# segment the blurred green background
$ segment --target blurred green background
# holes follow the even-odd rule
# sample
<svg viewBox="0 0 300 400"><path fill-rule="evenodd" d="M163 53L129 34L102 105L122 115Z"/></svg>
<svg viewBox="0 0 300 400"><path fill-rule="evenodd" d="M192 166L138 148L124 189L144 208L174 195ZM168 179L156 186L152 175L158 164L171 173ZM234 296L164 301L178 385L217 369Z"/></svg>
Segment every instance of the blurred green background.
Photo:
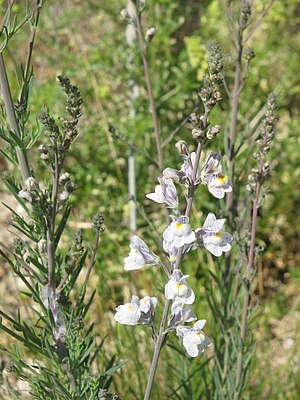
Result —
<svg viewBox="0 0 300 400"><path fill-rule="evenodd" d="M33 54L34 84L31 100L31 122L33 126L39 113L46 104L55 116L64 106L64 98L57 84L56 76L65 72L78 86L85 102L79 135L67 161L67 169L77 184L73 199L72 225L66 243L70 241L74 230L83 228L85 237L90 240L89 221L98 210L104 215L107 232L103 235L91 286L99 289L93 317L101 336L107 335L107 352L129 360L115 381L116 390L127 399L141 399L151 359L150 331L136 327L115 326L113 319L114 308L130 298L131 294L155 295L164 288L163 274L152 269L132 274L123 271L123 258L127 255L130 238L129 223L128 169L127 164L131 142L150 156L136 152L138 233L154 252L162 250L159 238L166 226L163 208L146 200L145 194L153 191L159 171L150 158L157 159L142 63L138 46L129 47L125 39L126 23L119 15L126 1L107 0L63 1L47 1L42 10ZM276 136L271 153L272 174L269 183L270 193L260 212L257 242L265 249L258 263L254 302L258 304L250 330L257 342L247 394L253 399L300 399L299 377L300 373L300 320L299 220L300 212L300 135L299 36L300 4L298 0L278 1L274 4L249 42L256 56L251 63L249 78L240 99L237 144L249 148L254 144L246 139L259 118L268 94L272 91L277 92L279 117ZM226 81L231 90L233 83L235 55L223 1L215 0L147 0L144 16L144 28L156 26L158 31L149 48L151 72L164 146L165 166L179 168L181 162L174 144L181 138L193 146L189 131L182 128L172 135L183 119L192 112L197 101L197 91L207 67L207 46L210 41L220 43L224 56ZM191 372L196 374L183 390L187 399L198 399L205 382L201 382L202 360L176 361L182 351L175 337L170 342L178 351L166 351L154 391L154 399L166 398ZM209 285L205 264L214 262L211 257L200 253L185 266L192 277L200 299L197 309L198 315L210 320L205 293ZM5 55L13 90L17 94L19 67L26 57L29 29L25 27L10 43ZM197 227L208 211L218 212L217 206L203 189L197 199L192 222ZM219 123L225 132L230 127L230 102L224 90L221 105L212 115L212 123ZM129 79L135 80L140 94L134 102L135 118L129 118L131 108ZM226 144L221 133L209 150L226 152ZM253 20L257 19L266 1L254 1ZM245 193L246 176L240 175L237 180L240 192ZM122 140L113 138L108 128L112 125ZM38 151L31 151L31 163L38 163ZM15 9L22 15L23 2L16 2ZM1 171L9 168L1 158ZM48 173L40 167L40 178ZM214 337L207 323L207 335ZM7 275L3 272L0 279L5 280ZM1 307L7 303L1 298ZM0 1L2 12L5 2Z"/></svg>

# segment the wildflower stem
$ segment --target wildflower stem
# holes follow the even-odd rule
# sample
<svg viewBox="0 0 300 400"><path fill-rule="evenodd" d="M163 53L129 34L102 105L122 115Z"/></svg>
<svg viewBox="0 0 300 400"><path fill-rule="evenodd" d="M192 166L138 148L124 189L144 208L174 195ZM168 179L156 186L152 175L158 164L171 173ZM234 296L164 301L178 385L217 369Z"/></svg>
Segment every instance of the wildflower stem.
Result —
<svg viewBox="0 0 300 400"><path fill-rule="evenodd" d="M95 263L95 259L97 252L99 244L100 233L97 230L96 235L95 242L90 262L88 268L83 285L83 287L86 287L87 284L92 270Z"/></svg>
<svg viewBox="0 0 300 400"><path fill-rule="evenodd" d="M53 177L52 198L52 206L51 211L50 220L48 224L47 239L47 244L48 266L48 285L54 292L56 287L55 276L55 247L54 243L55 225L55 221L57 209L57 200L59 184L60 166L58 156L58 152L59 151L55 150L54 157Z"/></svg>
<svg viewBox="0 0 300 400"><path fill-rule="evenodd" d="M160 130L157 112L153 91L150 73L150 69L148 60L147 56L145 40L144 39L144 35L141 23L141 16L140 12L136 8L136 24L138 36L141 52L144 68L146 82L149 99L152 117L155 136L156 145L158 156L158 162L161 173L164 168L164 164L162 147L161 140Z"/></svg>
<svg viewBox="0 0 300 400"><path fill-rule="evenodd" d="M166 299L159 331L153 357L151 366L147 385L144 397L144 400L149 400L151 393L153 385L155 375L161 350L167 339L168 333L165 333L170 305L170 301ZM197 187L195 184L198 169L202 150L202 144L200 141L197 148L195 161L192 174L192 183L189 189L187 204L185 214L185 216L190 216L195 191ZM180 264L182 256L183 248L181 247L178 252L174 269L178 268ZM208 110L206 110L204 120L206 125L207 118L208 114Z"/></svg>
<svg viewBox="0 0 300 400"><path fill-rule="evenodd" d="M237 118L238 114L241 79L242 62L243 48L243 35L245 28L243 21L243 12L244 0L241 0L240 7L239 28L236 36L233 32L233 34L237 49L237 53L235 69L234 84L231 103L232 110L230 127L229 146L229 168L231 176L232 180L234 175L235 159L235 143L237 124ZM227 207L229 218L232 224L234 217L234 205L233 192L228 193L226 200L227 202Z"/></svg>
<svg viewBox="0 0 300 400"><path fill-rule="evenodd" d="M8 123L11 130L20 138L22 137L20 130L19 124L16 116L9 83L8 79L5 65L2 52L0 52L0 87L3 98L5 108L7 116ZM28 163L27 156L25 148L20 148L16 146L16 151L19 168L24 182L30 175L30 171Z"/></svg>
<svg viewBox="0 0 300 400"><path fill-rule="evenodd" d="M236 388L239 393L242 372L243 352L243 346L246 333L247 322L248 312L248 308L250 300L251 280L251 273L254 262L255 250L256 227L257 225L257 217L259 205L259 198L262 180L263 172L263 165L264 161L262 156L260 161L259 170L259 175L256 187L255 197L253 201L252 221L251 238L248 261L246 269L246 288L244 298L242 313L241 329L240 338L240 346L238 355L236 377Z"/></svg>

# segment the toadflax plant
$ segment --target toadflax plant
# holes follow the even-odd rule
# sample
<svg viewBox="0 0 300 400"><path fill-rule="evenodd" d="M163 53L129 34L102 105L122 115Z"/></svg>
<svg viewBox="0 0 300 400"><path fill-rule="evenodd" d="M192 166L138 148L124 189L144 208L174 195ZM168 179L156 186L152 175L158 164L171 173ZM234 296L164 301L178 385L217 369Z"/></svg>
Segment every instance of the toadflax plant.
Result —
<svg viewBox="0 0 300 400"><path fill-rule="evenodd" d="M0 310L0 331L9 335L14 342L6 347L1 344L1 350L5 355L7 371L15 373L18 378L27 383L26 392L34 399L64 400L77 399L120 399L108 391L114 373L122 364L115 365L115 356L107 357L103 351L104 340L98 338L94 330L94 322L89 322L88 314L96 293L89 290L89 280L103 231L104 218L97 213L92 222L95 233L95 242L90 258L84 244L82 231L75 233L73 240L67 251L60 246L71 211L70 197L76 186L65 165L68 152L79 132L78 126L82 111L82 97L77 87L64 75L57 77L66 98L66 107L59 117L53 117L48 109L39 114L39 120L32 127L29 117L30 89L33 83L33 73L31 67L32 51L42 2L37 1L37 7L29 12L24 24L30 20L32 33L25 68L21 67L20 88L19 96L14 101L7 75L3 51L7 47L15 32L14 28L16 19L12 14L12 2L8 2L8 8L0 27L5 33L0 53L0 86L2 99L0 135L5 144L1 151L21 174L21 181L8 173L3 177L6 185L22 209L22 215L6 204L12 215L11 226L17 230L12 249L8 244L0 242L0 255L6 260L14 275L25 285L21 293L25 304L18 310ZM23 399L26 395L11 387L7 394ZM31 157L38 142L36 153L40 158ZM45 171L40 177L39 163ZM30 351L30 356L26 355L24 348Z"/></svg>
<svg viewBox="0 0 300 400"><path fill-rule="evenodd" d="M124 267L126 271L140 269L146 266L162 267L166 273L165 290L165 302L162 317L160 323L156 321L155 310L159 305L156 297L145 297L141 299L133 295L131 302L117 307L115 317L116 322L126 325L150 325L153 333L154 351L148 382L143 400L149 400L161 350L166 343L170 334L176 334L190 357L196 357L211 345L211 341L206 335L203 330L206 320L197 318L192 309L192 305L197 298L197 294L189 284L189 276L184 273L184 261L188 256L188 252L203 248L218 257L231 249L232 236L223 230L225 219L218 219L213 213L209 213L202 226L194 227L190 226L190 217L195 193L199 187L206 186L213 197L220 199L232 190L232 184L222 169L222 159L220 155L214 152L209 153L202 168L199 163L203 149L220 131L220 125L210 127L209 114L221 98L219 86L222 81L223 68L222 55L219 46L211 44L208 73L198 94L202 104L202 112L191 114L189 120L191 127L191 135L196 144L196 151L190 151L185 142L181 140L175 144L183 160L179 169L165 168L162 172L162 176L158 178L159 185L155 187L153 192L146 195L148 199L160 204L164 204L170 214L169 219L169 224L163 233L162 242L164 250L168 258L168 264L163 263L162 259L151 251L141 238L134 236L130 244L130 255L124 259ZM177 191L179 185L183 187L186 192L186 203L180 203Z"/></svg>

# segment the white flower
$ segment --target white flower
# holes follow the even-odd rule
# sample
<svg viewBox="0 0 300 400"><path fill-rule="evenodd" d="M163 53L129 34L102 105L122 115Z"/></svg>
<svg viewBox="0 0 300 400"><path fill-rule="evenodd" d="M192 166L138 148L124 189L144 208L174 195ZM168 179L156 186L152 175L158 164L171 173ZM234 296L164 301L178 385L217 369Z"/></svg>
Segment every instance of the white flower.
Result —
<svg viewBox="0 0 300 400"><path fill-rule="evenodd" d="M225 194L225 193L233 191L232 190L232 185L227 175L223 175L222 173L217 173L208 183L208 189L211 194L215 197L220 199L224 198Z"/></svg>
<svg viewBox="0 0 300 400"><path fill-rule="evenodd" d="M232 184L227 175L222 173L221 156L217 153L213 152L208 154L204 168L201 175L201 179L203 184L208 186L209 192L215 197L220 199L225 197L225 193L232 191Z"/></svg>
<svg viewBox="0 0 300 400"><path fill-rule="evenodd" d="M157 304L157 297L151 297L147 296L139 300L138 296L132 296L132 302L121 305L116 308L115 320L120 323L124 325L129 325L144 324L148 323L152 315Z"/></svg>
<svg viewBox="0 0 300 400"><path fill-rule="evenodd" d="M185 327L181 326L177 327L177 335L183 338L183 344L187 352L191 357L195 357L204 351L204 347L208 347L212 344L210 340L205 334L202 330L207 320L198 320L192 328Z"/></svg>
<svg viewBox="0 0 300 400"><path fill-rule="evenodd" d="M189 222L189 218L186 216L180 216L179 218L172 216L173 221L163 233L163 238L165 242L172 243L173 247L180 248L186 244L190 244L194 242L196 237L194 232L190 229ZM169 244L165 243L164 247L168 250L168 245Z"/></svg>
<svg viewBox="0 0 300 400"><path fill-rule="evenodd" d="M170 208L175 209L179 208L178 207L178 198L175 186L172 180L164 177L162 178L158 178L159 183L160 184L155 187L155 192L146 195L147 198L161 204L164 203Z"/></svg>
<svg viewBox="0 0 300 400"><path fill-rule="evenodd" d="M123 305L121 305L116 308L115 321L116 321L124 325L137 325L141 317L140 302L137 296L132 296L132 299L130 303L127 303Z"/></svg>
<svg viewBox="0 0 300 400"><path fill-rule="evenodd" d="M187 284L186 279L189 275L182 275L182 273L179 269L175 269L170 277L168 282L165 286L165 296L167 300L172 300L178 304L191 304L195 301L195 296L193 291L189 285Z"/></svg>
<svg viewBox="0 0 300 400"><path fill-rule="evenodd" d="M201 229L196 230L196 234L198 243L203 246L215 256L221 256L223 252L228 252L231 248L232 235L221 230L225 222L225 219L217 219L213 213L209 213L203 226Z"/></svg>
<svg viewBox="0 0 300 400"><path fill-rule="evenodd" d="M125 265L124 268L126 270L135 270L140 269L146 265L157 265L159 262L159 258L153 253L149 249L145 242L135 235L132 240L129 247L131 248L130 252L128 257L124 258Z"/></svg>

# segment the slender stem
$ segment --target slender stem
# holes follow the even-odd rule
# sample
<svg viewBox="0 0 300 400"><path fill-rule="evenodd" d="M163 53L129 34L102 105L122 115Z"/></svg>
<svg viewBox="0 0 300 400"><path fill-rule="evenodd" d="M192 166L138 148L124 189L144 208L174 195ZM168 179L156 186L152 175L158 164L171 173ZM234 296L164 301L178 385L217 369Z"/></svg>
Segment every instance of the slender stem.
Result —
<svg viewBox="0 0 300 400"><path fill-rule="evenodd" d="M271 0L267 7L262 10L260 17L256 22L254 26L247 36L246 37L244 41L244 44L252 37L258 28L261 24L263 20L264 16L265 17L269 10L272 6L274 4L275 0Z"/></svg>
<svg viewBox="0 0 300 400"><path fill-rule="evenodd" d="M259 172L259 178L256 187L256 192L255 197L253 203L252 220L251 239L249 251L249 256L247 265L246 270L246 289L244 297L243 307L242 312L241 331L240 336L240 348L238 356L237 364L236 379L236 388L238 388L240 383L242 371L243 353L243 345L246 333L248 311L249 301L250 303L251 276L251 272L253 267L255 254L255 243L256 235L257 217L259 205L259 198L262 180L263 168L263 157L260 161Z"/></svg>
<svg viewBox="0 0 300 400"><path fill-rule="evenodd" d="M48 285L54 292L56 288L55 269L55 247L54 243L55 227L55 223L57 208L57 200L59 185L60 166L57 149L54 154L54 163L53 178L52 197L52 201L51 214L49 220L47 234L47 244L48 266Z"/></svg>
<svg viewBox="0 0 300 400"><path fill-rule="evenodd" d="M16 116L12 98L11 91L8 79L5 65L2 52L0 52L0 87L2 94L8 122L10 129L17 135L21 138L21 134L19 124ZM18 147L16 149L17 158L20 171L24 182L30 175L30 171L27 158L26 150Z"/></svg>
<svg viewBox="0 0 300 400"><path fill-rule="evenodd" d="M153 357L151 366L147 385L144 397L144 400L149 400L151 393L153 385L155 375L161 350L163 346L166 341L168 335L165 331L167 324L167 318L169 311L170 305L170 301L166 299L159 331ZM199 167L199 163L202 149L202 144L199 142L197 147L195 163L193 168L192 179L192 183L189 189L187 204L185 212L185 216L190 216L195 191L197 187L195 183ZM175 265L175 269L179 267L181 261L183 248L181 247L178 252L176 261ZM207 121L207 117L208 111L206 111L205 116L205 121Z"/></svg>
<svg viewBox="0 0 300 400"><path fill-rule="evenodd" d="M237 124L237 120L238 112L241 81L242 60L243 48L243 35L245 27L243 21L243 17L242 13L244 2L244 0L241 0L240 9L240 13L239 28L237 36L237 56L236 61L234 82L234 86L231 98L231 106L232 110L230 127L229 148L229 166L231 178L232 180L234 176L235 152L235 143ZM233 208L234 201L233 196L233 192L228 193L226 198L227 204L228 216L232 224L234 217L234 206Z"/></svg>
<svg viewBox="0 0 300 400"><path fill-rule="evenodd" d="M91 257L91 259L88 268L83 285L84 288L87 284L93 267L95 263L95 259L97 252L99 244L100 233L97 230L96 235L95 242L93 250Z"/></svg>
<svg viewBox="0 0 300 400"><path fill-rule="evenodd" d="M154 98L153 90L152 85L150 73L150 69L146 51L146 46L144 38L144 35L141 24L141 18L140 14L136 9L136 24L138 36L141 52L144 68L146 82L149 99L154 129L156 145L158 156L158 162L161 173L164 168L164 164L162 147L161 140L160 130L157 112L156 105Z"/></svg>

